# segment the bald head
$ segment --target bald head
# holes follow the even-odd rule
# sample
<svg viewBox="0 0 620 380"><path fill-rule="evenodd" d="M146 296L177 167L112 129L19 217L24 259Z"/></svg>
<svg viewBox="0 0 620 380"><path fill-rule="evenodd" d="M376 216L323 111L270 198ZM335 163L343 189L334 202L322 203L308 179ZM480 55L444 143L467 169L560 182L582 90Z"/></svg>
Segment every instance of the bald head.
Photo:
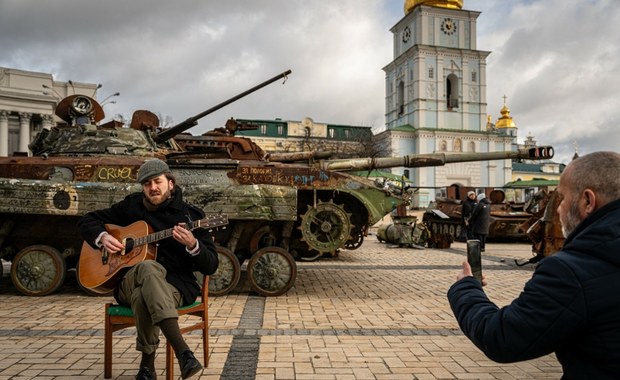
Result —
<svg viewBox="0 0 620 380"><path fill-rule="evenodd" d="M570 191L575 194L580 194L589 189L596 194L597 200L596 209L614 200L620 199L620 154L615 152L596 152L579 157L570 162L561 176L560 182L563 182Z"/></svg>
<svg viewBox="0 0 620 380"><path fill-rule="evenodd" d="M582 221L602 207L611 202L620 199L620 154L613 152L596 152L575 159L565 169L561 176L559 185L556 191L559 195L561 200L557 209L562 226L562 230L565 237L569 237Z"/></svg>

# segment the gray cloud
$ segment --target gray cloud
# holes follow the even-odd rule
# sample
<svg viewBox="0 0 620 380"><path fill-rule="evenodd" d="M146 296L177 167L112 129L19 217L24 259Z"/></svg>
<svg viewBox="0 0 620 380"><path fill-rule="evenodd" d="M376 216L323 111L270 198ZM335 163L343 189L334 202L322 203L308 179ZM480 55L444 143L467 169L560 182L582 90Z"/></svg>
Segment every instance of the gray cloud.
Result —
<svg viewBox="0 0 620 380"><path fill-rule="evenodd" d="M488 1L465 1L468 7L478 6L482 13L478 21L487 27L479 31L479 48L493 51L488 60L488 112L496 116L502 104L502 96L506 94L508 105L519 129L520 139L532 133L540 143L555 145L557 161L567 162L574 153L573 144L577 143L581 155L596 150L617 150L620 143L620 133L617 127L618 118L615 111L620 102L619 98L620 78L617 74L620 63L620 32L613 22L606 22L620 18L620 2L612 0L539 0L510 2L513 6L485 10Z"/></svg>

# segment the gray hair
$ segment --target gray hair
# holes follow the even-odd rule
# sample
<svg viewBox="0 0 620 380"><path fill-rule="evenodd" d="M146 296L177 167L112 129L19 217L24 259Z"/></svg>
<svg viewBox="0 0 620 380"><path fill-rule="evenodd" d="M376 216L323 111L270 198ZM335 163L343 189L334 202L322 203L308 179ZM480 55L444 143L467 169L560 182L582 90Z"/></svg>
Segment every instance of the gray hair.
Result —
<svg viewBox="0 0 620 380"><path fill-rule="evenodd" d="M569 183L571 190L577 194L581 193L586 189L591 189L601 200L603 204L620 199L620 154L615 152L605 151L591 153L577 158L570 162L567 168L571 170Z"/></svg>

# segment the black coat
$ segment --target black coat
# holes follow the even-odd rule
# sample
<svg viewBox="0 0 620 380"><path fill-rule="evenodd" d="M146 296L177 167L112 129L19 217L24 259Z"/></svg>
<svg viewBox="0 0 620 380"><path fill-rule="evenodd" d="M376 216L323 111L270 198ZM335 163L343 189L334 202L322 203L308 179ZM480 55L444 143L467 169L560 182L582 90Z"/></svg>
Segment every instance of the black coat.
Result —
<svg viewBox="0 0 620 380"><path fill-rule="evenodd" d="M148 211L143 203L144 194L140 192L129 195L123 200L107 209L90 212L80 219L78 226L85 240L94 247L94 243L98 236L104 231L104 224L113 224L121 226L127 226L137 221L144 221L150 225L155 232L171 228L179 223L187 223L189 218L194 221L204 218L204 212L200 209L184 202L182 198L182 190L176 186L172 198L152 212ZM218 266L218 256L210 232L203 228L199 228L192 231L200 246L200 252L195 257L186 252L186 247L170 237L159 241L156 261L162 264L167 271L166 280L178 289L184 297L184 304L192 304L200 293L200 289L193 272L198 271L206 275L214 273Z"/></svg>
<svg viewBox="0 0 620 380"><path fill-rule="evenodd" d="M476 204L476 201L469 198L467 198L463 203L461 210L461 218L462 222L471 217L472 212Z"/></svg>
<svg viewBox="0 0 620 380"><path fill-rule="evenodd" d="M490 214L491 210L490 201L486 198L482 198L475 206L471 214L470 220L469 222L473 232L477 234L488 235L490 223Z"/></svg>
<svg viewBox="0 0 620 380"><path fill-rule="evenodd" d="M562 251L542 260L519 296L511 304L500 309L488 299L478 281L469 276L455 283L448 291L448 299L460 326L469 339L491 359L498 362L514 362L532 359L554 352L563 368L565 379L620 379L620 281L620 199L603 207L584 220L565 241Z"/></svg>

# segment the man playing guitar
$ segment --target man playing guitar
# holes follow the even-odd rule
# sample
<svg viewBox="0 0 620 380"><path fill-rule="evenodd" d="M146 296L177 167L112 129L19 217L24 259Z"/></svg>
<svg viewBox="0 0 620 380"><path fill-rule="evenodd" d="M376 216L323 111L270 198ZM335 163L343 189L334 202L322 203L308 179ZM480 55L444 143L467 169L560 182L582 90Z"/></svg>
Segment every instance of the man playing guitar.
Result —
<svg viewBox="0 0 620 380"><path fill-rule="evenodd" d="M142 192L134 193L107 209L90 212L80 219L78 226L87 243L111 255L127 249L121 241L106 231L106 224L125 226L138 221L144 221L155 231L171 230L171 237L158 241L156 260L145 260L126 270L113 294L119 303L130 307L135 315L137 335L136 349L142 353L140 369L135 379L143 380L156 379L154 364L155 353L158 346L160 330L171 344L179 363L183 379L191 377L202 369L201 363L197 360L180 333L176 308L192 304L201 292L193 272L198 271L206 275L214 274L218 266L218 257L210 232L203 228L191 229L185 227L187 223L204 218L204 211L183 201L181 188L177 187L175 178L166 163L157 158L145 162L138 171L138 182L142 184Z"/></svg>

